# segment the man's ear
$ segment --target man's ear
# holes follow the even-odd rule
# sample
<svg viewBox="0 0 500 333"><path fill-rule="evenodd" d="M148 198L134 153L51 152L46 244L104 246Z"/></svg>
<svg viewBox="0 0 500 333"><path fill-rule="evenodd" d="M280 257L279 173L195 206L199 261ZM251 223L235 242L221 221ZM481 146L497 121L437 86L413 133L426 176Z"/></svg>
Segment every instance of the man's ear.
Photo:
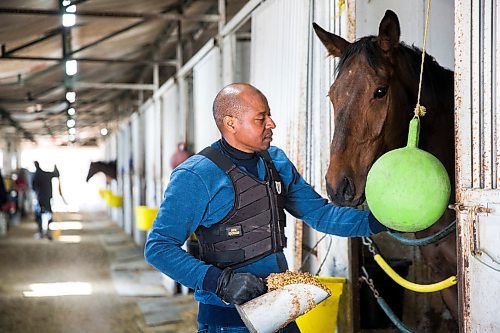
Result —
<svg viewBox="0 0 500 333"><path fill-rule="evenodd" d="M236 119L234 117L227 115L225 117L224 115L223 122L224 128L228 131L232 133L235 133L235 123Z"/></svg>

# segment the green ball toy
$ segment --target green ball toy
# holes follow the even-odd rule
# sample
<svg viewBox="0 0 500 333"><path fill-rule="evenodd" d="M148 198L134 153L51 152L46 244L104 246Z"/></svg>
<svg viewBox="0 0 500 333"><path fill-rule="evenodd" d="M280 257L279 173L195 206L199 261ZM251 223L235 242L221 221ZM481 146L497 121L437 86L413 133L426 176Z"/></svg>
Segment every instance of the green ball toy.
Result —
<svg viewBox="0 0 500 333"><path fill-rule="evenodd" d="M431 154L418 148L419 134L420 127L419 118L413 118L410 123L407 147L390 151L379 158L373 165L368 174L365 192L368 205L374 216L384 225L391 229L403 232L414 232L426 229L437 221L442 215L447 207L451 190L450 181L446 170L440 161Z"/></svg>

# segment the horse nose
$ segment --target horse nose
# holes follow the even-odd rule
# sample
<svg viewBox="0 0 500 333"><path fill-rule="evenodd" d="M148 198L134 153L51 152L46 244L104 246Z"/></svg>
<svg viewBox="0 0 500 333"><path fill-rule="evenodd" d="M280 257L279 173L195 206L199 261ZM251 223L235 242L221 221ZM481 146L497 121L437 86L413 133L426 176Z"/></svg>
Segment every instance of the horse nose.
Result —
<svg viewBox="0 0 500 333"><path fill-rule="evenodd" d="M355 193L354 185L352 179L349 177L344 177L339 184L337 188L337 192L336 195L342 198L347 202L349 202L353 200Z"/></svg>
<svg viewBox="0 0 500 333"><path fill-rule="evenodd" d="M328 184L328 181L326 184L326 189L328 197L332 202L335 196L335 192L333 188Z"/></svg>

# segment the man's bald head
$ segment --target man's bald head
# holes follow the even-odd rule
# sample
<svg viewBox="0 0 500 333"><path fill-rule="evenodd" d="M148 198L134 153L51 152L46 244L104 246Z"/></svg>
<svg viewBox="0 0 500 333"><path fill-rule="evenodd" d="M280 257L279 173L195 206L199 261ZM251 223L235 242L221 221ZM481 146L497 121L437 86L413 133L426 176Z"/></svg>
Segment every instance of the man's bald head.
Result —
<svg viewBox="0 0 500 333"><path fill-rule="evenodd" d="M223 120L225 116L229 116L239 118L247 105L247 99L257 95L265 99L264 95L256 88L249 84L243 83L233 83L223 88L217 95L213 104L213 115L217 126L222 133L223 127Z"/></svg>

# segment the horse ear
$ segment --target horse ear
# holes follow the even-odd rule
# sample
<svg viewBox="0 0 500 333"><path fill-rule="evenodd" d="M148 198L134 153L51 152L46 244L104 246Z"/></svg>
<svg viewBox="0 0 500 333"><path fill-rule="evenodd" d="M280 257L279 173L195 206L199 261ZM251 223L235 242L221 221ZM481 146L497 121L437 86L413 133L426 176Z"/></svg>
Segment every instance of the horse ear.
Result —
<svg viewBox="0 0 500 333"><path fill-rule="evenodd" d="M316 34L327 49L330 55L336 57L340 57L346 48L350 43L344 39L340 37L325 30L315 23L312 24Z"/></svg>
<svg viewBox="0 0 500 333"><path fill-rule="evenodd" d="M396 14L391 10L387 10L383 18L380 23L379 28L379 33L378 40L380 48L385 52L388 52L395 48L399 44L400 32L400 27L398 18Z"/></svg>

